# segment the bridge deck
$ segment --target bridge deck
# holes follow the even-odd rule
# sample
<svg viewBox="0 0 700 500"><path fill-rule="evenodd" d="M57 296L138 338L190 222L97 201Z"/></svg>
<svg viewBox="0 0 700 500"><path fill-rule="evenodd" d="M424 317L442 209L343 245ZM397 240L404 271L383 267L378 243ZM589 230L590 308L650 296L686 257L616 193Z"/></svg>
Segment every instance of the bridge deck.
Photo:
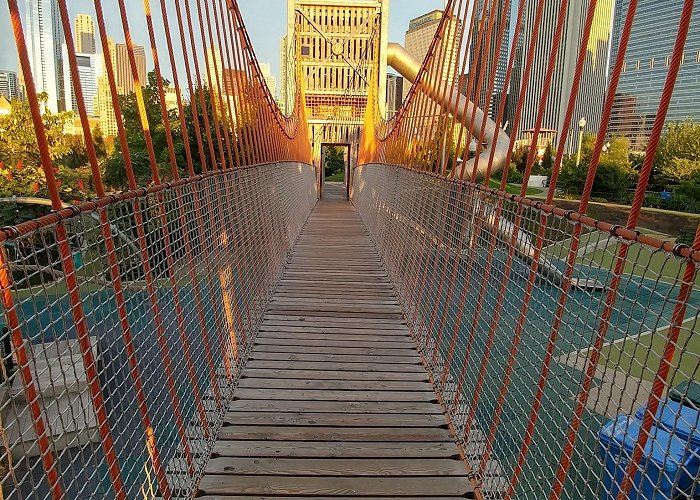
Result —
<svg viewBox="0 0 700 500"><path fill-rule="evenodd" d="M342 496L347 497L470 497L472 489L432 387L410 336L385 271L360 219L351 204L337 199L319 201L302 233L274 297L241 380L200 487L200 494L209 498L294 497Z"/></svg>

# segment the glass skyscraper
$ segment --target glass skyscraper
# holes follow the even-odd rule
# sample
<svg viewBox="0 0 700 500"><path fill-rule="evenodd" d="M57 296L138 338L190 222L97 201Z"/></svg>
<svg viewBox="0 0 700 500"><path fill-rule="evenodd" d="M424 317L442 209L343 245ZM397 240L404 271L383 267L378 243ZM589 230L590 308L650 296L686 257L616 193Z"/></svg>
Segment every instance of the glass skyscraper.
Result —
<svg viewBox="0 0 700 500"><path fill-rule="evenodd" d="M476 12L482 19L478 21L478 29L473 29L470 51L470 58L469 71L477 76L483 74L483 82L480 87L480 91L476 99L477 106L484 110L487 106L487 97L489 97L489 84L492 78L494 83L488 107L488 114L494 120L498 114L501 97L504 91L510 44L510 26L511 8L505 9L505 0L498 0L494 12L485 14L483 12L485 0L476 0ZM498 42L498 34L505 24L504 37L498 54L494 53ZM494 17L490 41L486 35L491 18ZM489 0L487 7L491 4ZM474 84L474 89L478 85ZM484 35L479 34L483 31Z"/></svg>
<svg viewBox="0 0 700 500"><path fill-rule="evenodd" d="M641 0L638 6L618 88L616 92L612 118L608 135L629 137L633 149L643 150L646 146L656 113L668 71L684 0L665 0L661 1ZM700 118L700 31L700 13L694 11L685 47L684 56L676 83L672 101L666 119L666 123ZM619 41L630 0L618 0L615 10L610 70L612 71L618 52Z"/></svg>
<svg viewBox="0 0 700 500"><path fill-rule="evenodd" d="M25 0L25 13L24 27L31 68L36 89L38 93L45 92L48 96L46 107L53 112L65 110L62 54L63 32L56 0Z"/></svg>
<svg viewBox="0 0 700 500"><path fill-rule="evenodd" d="M577 139L577 128L575 124L583 116L587 122L586 131L596 132L600 124L601 111L607 85L607 67L610 44L614 0L599 0L595 9L589 38L587 42L585 64L574 110L574 124L566 131L562 131L590 0L571 0L567 11L562 36L555 63L553 77L540 128L556 132L552 141L556 148L564 148L568 152L575 150ZM534 51L529 83L522 104L522 112L518 125L517 135L519 139L528 139L536 123L537 114L544 90L545 78L556 27L559 7L558 2L546 2ZM535 32L534 27L537 11L537 1L527 0L523 26L518 39L515 64L511 81L511 110L514 110L525 76L525 63L530 42Z"/></svg>

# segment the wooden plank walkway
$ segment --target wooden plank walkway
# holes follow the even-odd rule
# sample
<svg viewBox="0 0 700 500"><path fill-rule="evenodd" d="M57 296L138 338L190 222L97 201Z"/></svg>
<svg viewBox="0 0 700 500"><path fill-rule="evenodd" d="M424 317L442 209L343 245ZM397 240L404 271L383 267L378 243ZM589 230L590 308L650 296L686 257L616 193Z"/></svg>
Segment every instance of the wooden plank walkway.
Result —
<svg viewBox="0 0 700 500"><path fill-rule="evenodd" d="M268 311L232 403L200 487L200 496L208 498L260 498L387 497L472 498L472 487L426 373L409 334L385 271L360 219L352 206L338 197L319 201L302 233Z"/></svg>

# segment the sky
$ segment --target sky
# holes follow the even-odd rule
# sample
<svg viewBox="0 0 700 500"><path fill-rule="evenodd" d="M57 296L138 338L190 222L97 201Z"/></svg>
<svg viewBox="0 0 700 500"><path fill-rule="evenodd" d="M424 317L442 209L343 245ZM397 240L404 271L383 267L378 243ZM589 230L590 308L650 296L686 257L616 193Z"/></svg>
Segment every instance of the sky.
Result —
<svg viewBox="0 0 700 500"><path fill-rule="evenodd" d="M287 0L239 0L239 5L259 61L270 63L273 75L279 80L279 70L280 60L279 41L286 33L287 15L286 10ZM410 19L444 6L444 0L390 0L390 41L403 43ZM0 1L0 69L17 71L18 66L15 43L12 34L7 3ZM149 71L153 66L143 8L144 0L125 0L132 37L135 43L145 46L148 59L147 66ZM162 49L166 46L159 0L151 0L159 60L165 77L170 79L172 73L168 59L168 53ZM123 42L124 36L116 0L102 0L108 33L117 43ZM67 0L72 20L78 14L90 14L96 22L93 0ZM179 75L184 81L184 68L179 47L179 37L173 32L178 48L174 52ZM176 32L174 0L166 0L171 30ZM26 0L19 0L21 10ZM191 5L195 10L196 1L192 0ZM198 34L199 25L194 29Z"/></svg>

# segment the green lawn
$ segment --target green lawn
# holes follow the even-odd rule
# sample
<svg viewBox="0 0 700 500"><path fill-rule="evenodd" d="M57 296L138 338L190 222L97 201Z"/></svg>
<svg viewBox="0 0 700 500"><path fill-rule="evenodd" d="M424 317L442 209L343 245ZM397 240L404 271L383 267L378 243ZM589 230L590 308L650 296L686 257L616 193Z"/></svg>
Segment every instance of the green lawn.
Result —
<svg viewBox="0 0 700 500"><path fill-rule="evenodd" d="M517 184L506 184L506 192L510 194L520 194L521 186ZM541 194L545 191L541 188L537 188L529 187L526 191L526 196L537 195ZM490 187L495 188L500 188L500 180L490 179L489 182Z"/></svg>
<svg viewBox="0 0 700 500"><path fill-rule="evenodd" d="M620 343L608 345L603 348L599 364L627 373L632 376L652 382L661 361L666 341L667 328L655 332L645 334L637 338L632 338ZM680 333L673 359L669 379L670 385L674 386L690 378L697 380L700 374L695 372L700 359L700 333L693 329L695 319L691 318L684 326Z"/></svg>
<svg viewBox="0 0 700 500"><path fill-rule="evenodd" d="M685 270L685 263L672 257L663 252L653 252L640 244L630 245L626 260L624 272L629 274L640 275L644 274L647 279L654 280L658 278L662 281L673 283L680 282ZM617 256L616 246L611 246L608 250L600 249L585 256L584 261L588 264L598 265L607 269L612 269ZM695 280L696 284L700 285L700 273Z"/></svg>
<svg viewBox="0 0 700 500"><path fill-rule="evenodd" d="M344 173L340 172L335 174L331 176L327 176L325 177L325 181L330 182L344 182Z"/></svg>

